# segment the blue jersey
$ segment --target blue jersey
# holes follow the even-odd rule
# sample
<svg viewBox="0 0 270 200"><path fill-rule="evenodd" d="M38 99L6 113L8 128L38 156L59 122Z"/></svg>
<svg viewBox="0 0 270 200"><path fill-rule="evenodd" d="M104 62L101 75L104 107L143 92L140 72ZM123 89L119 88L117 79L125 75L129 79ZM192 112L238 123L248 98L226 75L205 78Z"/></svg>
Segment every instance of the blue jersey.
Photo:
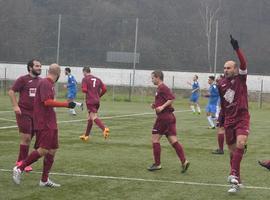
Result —
<svg viewBox="0 0 270 200"><path fill-rule="evenodd" d="M192 96L194 94L198 95L199 94L199 89L201 88L199 87L199 83L196 81L193 82L193 84L192 84ZM195 91L194 90L195 90ZM193 91L194 91L194 92Z"/></svg>
<svg viewBox="0 0 270 200"><path fill-rule="evenodd" d="M77 89L77 82L74 76L70 74L69 73L67 83L67 87L69 91L76 91Z"/></svg>
<svg viewBox="0 0 270 200"><path fill-rule="evenodd" d="M216 84L212 84L209 88L209 99L208 104L211 105L215 105L215 107L218 103L219 99L219 94L218 89Z"/></svg>

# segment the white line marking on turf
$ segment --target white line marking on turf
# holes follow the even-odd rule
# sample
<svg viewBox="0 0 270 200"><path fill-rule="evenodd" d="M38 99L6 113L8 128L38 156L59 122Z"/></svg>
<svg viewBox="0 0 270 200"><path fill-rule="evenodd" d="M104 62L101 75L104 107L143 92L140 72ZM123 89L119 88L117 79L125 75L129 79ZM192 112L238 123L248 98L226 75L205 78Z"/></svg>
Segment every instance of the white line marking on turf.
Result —
<svg viewBox="0 0 270 200"><path fill-rule="evenodd" d="M15 112L13 111L9 110L11 111L0 111L0 114L5 113Z"/></svg>
<svg viewBox="0 0 270 200"><path fill-rule="evenodd" d="M105 176L95 175L81 174L77 174L71 173L73 174L65 173L52 172L49 174L53 175L62 176L81 177L93 178L100 179L106 179L119 180L130 181L149 182L161 183L178 184L188 185L203 186L223 187L230 187L231 185L222 184L208 183L193 182L185 181L179 181L167 180L151 179L137 178L125 177ZM250 189L266 190L270 190L270 188L269 187L251 186L243 186L243 188ZM6 172L10 172L13 170L1 169L0 170L1 171ZM30 173L40 174L43 172L39 172L33 171Z"/></svg>
<svg viewBox="0 0 270 200"><path fill-rule="evenodd" d="M3 118L0 118L0 120L4 121L15 122L16 122L16 120L12 120Z"/></svg>
<svg viewBox="0 0 270 200"><path fill-rule="evenodd" d="M104 117L100 117L100 119L112 119L116 118L131 117L135 116L152 115L156 113L152 112L147 112L145 113L138 113L132 114L120 115L110 116ZM73 120L59 121L58 124L64 123L77 122L87 121L87 119L80 119L76 120ZM8 126L4 127L0 127L0 130L14 128L18 127L16 126ZM191 110L182 110L180 111L174 111L174 112L178 113L187 112Z"/></svg>

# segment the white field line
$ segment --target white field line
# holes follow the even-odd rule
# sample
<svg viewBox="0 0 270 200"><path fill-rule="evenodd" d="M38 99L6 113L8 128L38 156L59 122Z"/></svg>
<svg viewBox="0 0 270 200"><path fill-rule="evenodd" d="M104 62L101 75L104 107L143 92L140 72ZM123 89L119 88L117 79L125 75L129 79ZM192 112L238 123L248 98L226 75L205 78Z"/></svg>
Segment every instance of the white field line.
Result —
<svg viewBox="0 0 270 200"><path fill-rule="evenodd" d="M195 182L183 181L169 180L149 179L139 178L125 177L105 176L96 175L80 174L70 173L72 174L66 173L51 172L50 174L52 175L61 176L78 177L82 177L98 179L107 179L124 181L128 181L147 182L163 183L176 184L191 185L198 186L203 186L222 187L230 187L230 185L222 184L209 183ZM250 186L243 186L242 188L250 189L263 190L270 190L270 187ZM0 169L0 171L7 172L12 172L12 170L4 169ZM30 173L40 174L43 172L39 172L33 171Z"/></svg>
<svg viewBox="0 0 270 200"><path fill-rule="evenodd" d="M15 111L10 110L8 111L0 111L0 114L5 113L10 113Z"/></svg>
<svg viewBox="0 0 270 200"><path fill-rule="evenodd" d="M0 118L0 120L4 121L15 122L17 121L15 120L8 119L2 118Z"/></svg>
<svg viewBox="0 0 270 200"><path fill-rule="evenodd" d="M156 113L153 112L147 112L143 113L137 113L133 114L119 115L114 116L100 117L100 119L111 119L118 118L131 117L135 116L152 115ZM73 120L59 121L58 124L64 123L68 123L77 122L87 121L87 119L76 119L78 120ZM7 126L5 127L0 127L0 130L15 128L18 126ZM190 112L190 110L182 110L180 111L173 111L177 113L186 112Z"/></svg>

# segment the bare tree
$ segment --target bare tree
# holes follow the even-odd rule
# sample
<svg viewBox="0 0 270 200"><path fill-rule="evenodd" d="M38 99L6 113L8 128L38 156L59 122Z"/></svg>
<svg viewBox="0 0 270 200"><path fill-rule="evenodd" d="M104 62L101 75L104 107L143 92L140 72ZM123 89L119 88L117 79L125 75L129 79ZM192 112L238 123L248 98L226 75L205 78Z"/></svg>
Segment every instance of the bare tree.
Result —
<svg viewBox="0 0 270 200"><path fill-rule="evenodd" d="M216 19L218 13L221 8L221 0L217 1L218 0L203 0L201 1L200 14L202 18L202 22L204 27L204 31L207 41L207 57L209 68L209 72L212 72L211 55L211 36L212 30L213 20Z"/></svg>

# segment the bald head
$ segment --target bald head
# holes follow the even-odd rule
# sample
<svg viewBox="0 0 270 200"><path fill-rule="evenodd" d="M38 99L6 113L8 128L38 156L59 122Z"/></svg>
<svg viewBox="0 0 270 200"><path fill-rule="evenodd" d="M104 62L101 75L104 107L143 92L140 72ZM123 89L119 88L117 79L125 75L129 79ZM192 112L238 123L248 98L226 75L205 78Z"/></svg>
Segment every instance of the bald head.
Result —
<svg viewBox="0 0 270 200"><path fill-rule="evenodd" d="M233 68L237 67L237 65L235 61L227 61L226 63L225 61L224 67L233 67Z"/></svg>
<svg viewBox="0 0 270 200"><path fill-rule="evenodd" d="M227 61L226 63L225 61L224 68L224 73L225 77L232 77L238 74L238 70L237 65L235 61Z"/></svg>
<svg viewBox="0 0 270 200"><path fill-rule="evenodd" d="M60 66L58 64L54 63L49 66L48 75L49 76L55 81L53 82L56 82L60 76L61 70Z"/></svg>

